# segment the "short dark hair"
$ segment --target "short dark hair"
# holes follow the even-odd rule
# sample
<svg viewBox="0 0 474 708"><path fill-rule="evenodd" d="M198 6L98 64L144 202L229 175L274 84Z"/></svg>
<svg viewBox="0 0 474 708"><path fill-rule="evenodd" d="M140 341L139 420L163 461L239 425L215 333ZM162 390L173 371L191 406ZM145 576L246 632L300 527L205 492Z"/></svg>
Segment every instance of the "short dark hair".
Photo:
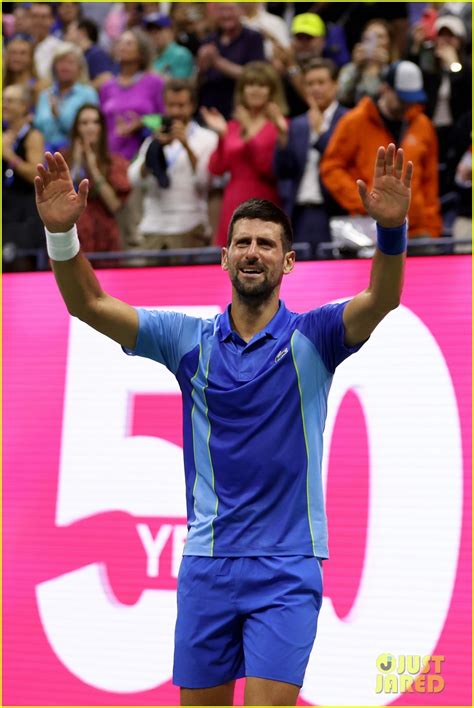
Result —
<svg viewBox="0 0 474 708"><path fill-rule="evenodd" d="M98 40L99 34L98 26L95 22L88 18L83 18L78 21L77 28L84 31L90 41L94 44L96 44Z"/></svg>
<svg viewBox="0 0 474 708"><path fill-rule="evenodd" d="M305 77L310 71L317 69L326 69L329 73L333 82L337 81L338 76L339 72L339 68L334 61L328 58L318 58L320 57L311 59L303 65L303 73Z"/></svg>
<svg viewBox="0 0 474 708"><path fill-rule="evenodd" d="M164 95L169 92L176 93L182 91L187 91L189 94L192 102L195 103L197 102L197 95L196 86L194 82L189 79L173 78L169 78L166 82L164 87L163 94Z"/></svg>
<svg viewBox="0 0 474 708"><path fill-rule="evenodd" d="M252 198L240 204L234 211L229 224L227 239L227 247L230 247L233 235L234 226L237 221L244 219L258 219L280 225L282 233L282 238L283 250L286 252L291 250L293 239L293 230L288 216L278 207L272 202L268 200L255 198Z"/></svg>

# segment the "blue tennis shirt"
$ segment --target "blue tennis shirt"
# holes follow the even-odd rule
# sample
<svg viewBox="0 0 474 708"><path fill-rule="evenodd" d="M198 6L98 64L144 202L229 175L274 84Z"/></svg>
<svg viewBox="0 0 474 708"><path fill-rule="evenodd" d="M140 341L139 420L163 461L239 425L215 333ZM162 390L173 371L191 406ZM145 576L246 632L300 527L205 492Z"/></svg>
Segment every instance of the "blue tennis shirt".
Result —
<svg viewBox="0 0 474 708"><path fill-rule="evenodd" d="M328 393L336 366L363 344L348 348L344 345L343 310L347 302L326 305L302 314L290 312L281 301L278 311L268 325L247 343L231 328L230 305L224 313L205 320L177 313L138 308L139 328L135 350L123 349L127 354L147 357L165 365L176 377L182 391L185 477L188 533L183 554L205 556L262 556L307 555L328 558L327 527L321 476L323 433L326 418Z"/></svg>

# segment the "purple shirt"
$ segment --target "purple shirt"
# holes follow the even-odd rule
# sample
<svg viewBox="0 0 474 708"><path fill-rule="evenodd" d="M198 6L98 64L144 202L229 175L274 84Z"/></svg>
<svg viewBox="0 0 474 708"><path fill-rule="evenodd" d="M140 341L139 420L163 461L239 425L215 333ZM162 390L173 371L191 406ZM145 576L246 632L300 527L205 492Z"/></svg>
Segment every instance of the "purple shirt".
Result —
<svg viewBox="0 0 474 708"><path fill-rule="evenodd" d="M116 133L117 122L120 118L127 122L131 122L138 116L163 112L163 99L162 99L164 80L156 74L150 73L143 73L134 83L123 87L116 78L106 82L100 89L100 98L101 106L106 118L108 133L108 144L111 152L120 154L130 161L138 151L146 132L139 130L122 138Z"/></svg>

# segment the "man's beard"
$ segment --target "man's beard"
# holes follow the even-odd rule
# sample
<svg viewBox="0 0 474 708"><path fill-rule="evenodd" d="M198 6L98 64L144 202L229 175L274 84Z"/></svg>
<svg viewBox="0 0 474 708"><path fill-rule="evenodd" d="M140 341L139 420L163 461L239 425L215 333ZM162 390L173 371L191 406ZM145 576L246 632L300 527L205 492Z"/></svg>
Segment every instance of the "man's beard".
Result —
<svg viewBox="0 0 474 708"><path fill-rule="evenodd" d="M268 301L271 297L278 283L272 283L267 277L266 273L263 273L263 277L257 283L249 282L243 282L239 277L240 271L237 270L231 277L231 282L241 301L250 307L256 308Z"/></svg>

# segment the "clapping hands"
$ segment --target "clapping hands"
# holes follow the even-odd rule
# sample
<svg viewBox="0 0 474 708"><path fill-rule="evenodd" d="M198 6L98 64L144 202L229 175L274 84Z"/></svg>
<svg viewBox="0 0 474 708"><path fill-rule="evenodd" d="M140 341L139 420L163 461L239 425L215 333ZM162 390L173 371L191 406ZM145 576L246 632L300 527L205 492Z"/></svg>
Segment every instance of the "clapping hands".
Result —
<svg viewBox="0 0 474 708"><path fill-rule="evenodd" d="M227 122L224 117L217 109L213 107L209 108L203 106L200 110L202 116L208 128L215 131L220 137L224 137L227 132L228 127Z"/></svg>

